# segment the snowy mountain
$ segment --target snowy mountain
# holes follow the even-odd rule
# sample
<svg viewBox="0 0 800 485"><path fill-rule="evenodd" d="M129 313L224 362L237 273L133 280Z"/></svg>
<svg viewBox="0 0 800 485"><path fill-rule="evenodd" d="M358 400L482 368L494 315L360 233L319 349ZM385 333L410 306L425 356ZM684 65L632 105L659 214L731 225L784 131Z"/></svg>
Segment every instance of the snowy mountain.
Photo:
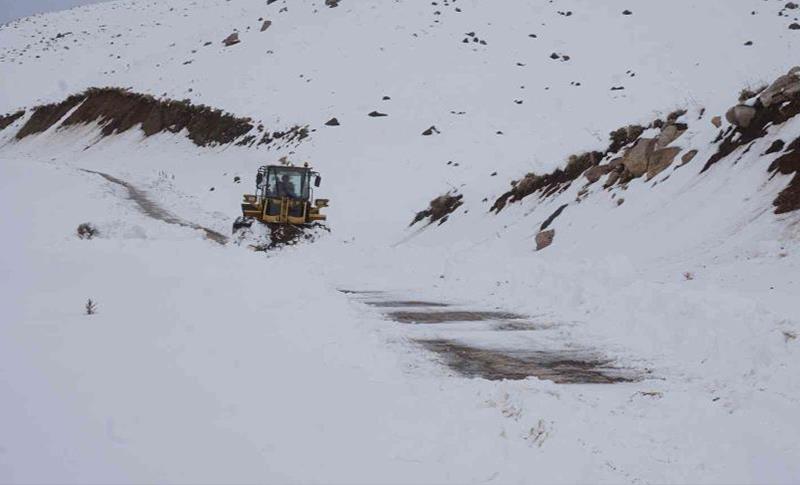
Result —
<svg viewBox="0 0 800 485"><path fill-rule="evenodd" d="M800 45L800 8L784 1L455 1L122 0L22 19L0 27L0 224L6 237L0 259L0 482L243 482L450 483L573 482L790 483L800 479L797 406L800 401L797 294L800 289L800 74L795 53ZM253 191L257 167L281 161L309 163L324 175L318 195L330 199L328 232L314 241L259 254L228 237L243 194ZM95 237L75 233L82 223L90 223Z"/></svg>

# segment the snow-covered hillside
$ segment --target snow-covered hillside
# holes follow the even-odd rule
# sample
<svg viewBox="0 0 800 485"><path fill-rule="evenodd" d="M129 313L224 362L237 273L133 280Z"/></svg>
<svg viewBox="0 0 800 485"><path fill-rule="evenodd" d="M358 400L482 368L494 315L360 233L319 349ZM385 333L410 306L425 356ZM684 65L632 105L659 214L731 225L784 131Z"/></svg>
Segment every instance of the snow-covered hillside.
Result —
<svg viewBox="0 0 800 485"><path fill-rule="evenodd" d="M800 216L794 204L774 205L799 180L800 96L795 92L800 8L784 1L406 1L123 0L23 19L0 27L0 117L0 162L0 225L5 236L0 262L0 482L335 482L339 483L684 482L797 482L800 478L797 407L800 402L800 314L797 310ZM257 167L285 158L320 170L331 232L313 243L260 254L210 235L229 233L243 193L251 191ZM409 224L436 196L461 197L445 222ZM70 96L105 87L128 89L132 104L100 98ZM193 112L188 123L151 123L146 113ZM206 121L224 119L199 105L225 111L231 130L210 133ZM88 221L98 228L98 237L79 240L75 228ZM611 131L638 124L623 143L609 143ZM540 231L553 229L551 246L535 251ZM84 315L88 297L99 303L97 315ZM227 46L222 41L236 31L240 42Z"/></svg>

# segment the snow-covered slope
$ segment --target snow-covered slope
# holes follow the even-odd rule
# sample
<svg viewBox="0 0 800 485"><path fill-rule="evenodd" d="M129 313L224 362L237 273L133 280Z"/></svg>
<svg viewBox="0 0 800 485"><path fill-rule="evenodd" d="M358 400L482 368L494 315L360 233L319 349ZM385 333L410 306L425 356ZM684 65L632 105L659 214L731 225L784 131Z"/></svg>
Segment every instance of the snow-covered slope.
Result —
<svg viewBox="0 0 800 485"><path fill-rule="evenodd" d="M781 1L539 1L355 2L223 0L126 0L23 19L0 28L0 113L25 112L0 130L0 227L6 236L0 261L0 481L7 482L522 482L793 482L798 480L798 318L800 212L774 213L773 201L793 177L768 170L800 135L800 117L766 125L765 133L704 170L724 135L743 136L724 117L742 88L767 85L795 65L800 31L790 28L800 11ZM258 166L285 157L296 163L308 161L323 173L331 233L317 242L262 255L204 239L203 232L146 217L123 187L91 171L123 179L179 219L227 234ZM61 126L78 105L40 132L16 139L39 107L91 88L108 86L218 108L272 132L307 126L309 137L286 144L193 143L190 131L147 135L137 127L106 137L96 123ZM581 176L546 198L538 192L491 212L494 201L528 173L545 174L565 165L570 154L606 150L610 131L631 124L647 125L680 109L681 136L668 145L680 148L676 160L696 149L692 161L607 187ZM594 349L639 376L634 383L558 385L544 380L496 381L463 378L414 342L420 335L498 350ZM460 307L521 313L548 330L500 332L460 324L409 329L340 290L388 291L386 298L453 302ZM448 192L464 196L445 224L407 226L432 198ZM561 206L552 246L537 252L534 240L544 221ZM99 237L80 241L74 231L84 221L97 225ZM98 315L82 315L87 297L100 302ZM225 47L221 41L236 30L241 43ZM788 147L765 156L777 139ZM652 127L641 138L662 133Z"/></svg>

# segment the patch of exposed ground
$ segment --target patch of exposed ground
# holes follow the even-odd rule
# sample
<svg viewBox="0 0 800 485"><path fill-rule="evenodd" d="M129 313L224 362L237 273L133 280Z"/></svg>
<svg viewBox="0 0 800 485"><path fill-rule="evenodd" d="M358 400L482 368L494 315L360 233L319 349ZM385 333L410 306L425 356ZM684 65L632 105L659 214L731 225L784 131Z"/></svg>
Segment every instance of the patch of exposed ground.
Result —
<svg viewBox="0 0 800 485"><path fill-rule="evenodd" d="M572 343L557 344L551 339L529 339L531 335L558 329L559 325L510 312L463 309L455 310L456 304L412 299L396 299L383 292L339 290L360 302L380 309L389 320L403 324L411 340L437 355L445 365L460 375L495 380L509 379L516 380L534 377L560 383L598 383L607 384L637 380L641 374L635 370L616 367L611 359L603 357L601 352L591 349L576 350ZM493 341L491 349L484 344L484 337ZM463 339L472 332L470 343ZM475 334L483 342L477 344ZM497 343L506 342L506 346Z"/></svg>
<svg viewBox="0 0 800 485"><path fill-rule="evenodd" d="M395 301L366 301L365 303L368 305L380 308L409 308L426 307L430 308L434 307L437 308L448 307L450 304L425 301L405 300L399 300Z"/></svg>
<svg viewBox="0 0 800 485"><path fill-rule="evenodd" d="M195 223L187 221L173 214L160 206L149 198L146 193L127 182L118 178L105 173L88 170L84 170L85 172L95 174L114 184L124 187L128 192L130 199L135 202L144 214L151 218L162 221L167 223L202 231L206 238L219 244L223 245L227 243L228 239L227 237L218 232Z"/></svg>
<svg viewBox="0 0 800 485"><path fill-rule="evenodd" d="M399 323L416 324L434 324L464 322L477 322L482 321L505 320L523 319L525 316L512 313L495 311L393 311L386 314L389 318Z"/></svg>
<svg viewBox="0 0 800 485"><path fill-rule="evenodd" d="M255 125L250 118L243 118L203 105L195 105L186 100L182 101L163 99L118 88L91 88L83 93L71 96L62 102L35 107L30 118L16 134L16 139L21 140L30 135L43 132L54 126L67 127L83 124L100 123L102 137L117 134L139 126L146 137L161 133L179 133L186 129L187 137L198 146L222 145L235 142L239 145L273 145L286 146L299 143L309 135L308 126L296 126L284 131L268 132L261 124Z"/></svg>
<svg viewBox="0 0 800 485"><path fill-rule="evenodd" d="M625 371L612 366L612 361L603 359L588 352L559 350L560 351L536 350L526 351L478 348L447 340L417 340L423 347L439 355L451 369L466 377L479 377L491 380L518 380L535 377L561 384L605 384L634 381L634 377Z"/></svg>

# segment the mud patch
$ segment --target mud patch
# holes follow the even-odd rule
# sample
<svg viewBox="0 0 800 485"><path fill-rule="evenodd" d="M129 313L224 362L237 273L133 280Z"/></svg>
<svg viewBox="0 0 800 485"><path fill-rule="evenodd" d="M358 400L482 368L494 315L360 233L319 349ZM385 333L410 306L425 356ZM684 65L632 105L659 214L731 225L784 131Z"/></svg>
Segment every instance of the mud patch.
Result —
<svg viewBox="0 0 800 485"><path fill-rule="evenodd" d="M476 377L492 380L522 380L531 376L561 384L607 384L637 381L633 373L624 369L614 368L611 360L599 358L589 352L565 350L556 351L500 350L478 348L447 340L416 340L420 345L440 356L448 367L464 377Z"/></svg>
<svg viewBox="0 0 800 485"><path fill-rule="evenodd" d="M488 321L524 319L525 316L512 313L496 311L394 311L386 314L392 320L400 323L411 324L433 324Z"/></svg>
<svg viewBox="0 0 800 485"><path fill-rule="evenodd" d="M82 170L85 172L97 175L112 183L122 186L128 191L129 198L136 203L142 212L149 217L167 223L202 231L206 238L221 245L226 244L229 238L216 231L182 219L162 208L153 201L149 199L146 193L125 181L105 173L89 170Z"/></svg>

